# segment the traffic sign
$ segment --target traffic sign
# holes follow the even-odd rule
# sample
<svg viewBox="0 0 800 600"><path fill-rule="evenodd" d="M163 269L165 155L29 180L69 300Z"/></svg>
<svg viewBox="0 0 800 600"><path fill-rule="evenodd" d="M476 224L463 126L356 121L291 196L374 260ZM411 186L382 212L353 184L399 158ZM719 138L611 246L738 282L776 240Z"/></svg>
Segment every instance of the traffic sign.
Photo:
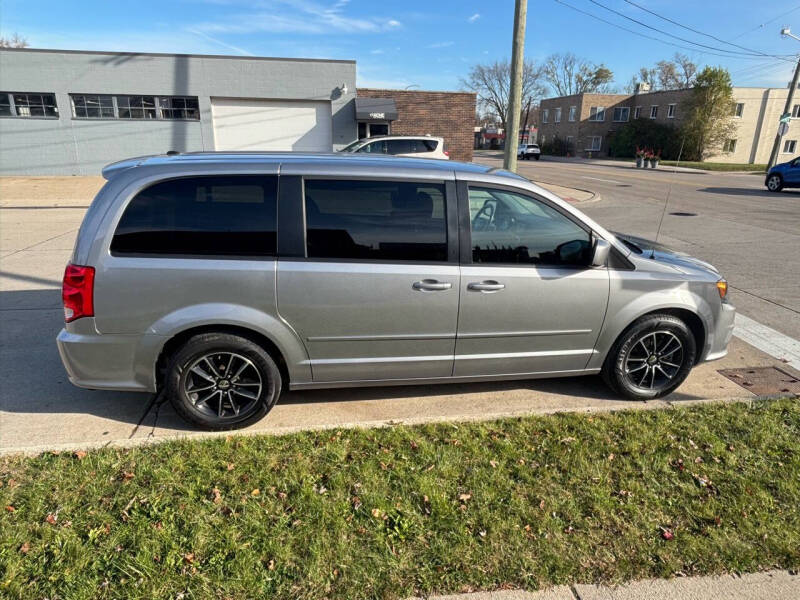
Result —
<svg viewBox="0 0 800 600"><path fill-rule="evenodd" d="M778 135L782 137L783 136L787 133L789 128L789 124L786 122L782 121L779 125L778 131Z"/></svg>

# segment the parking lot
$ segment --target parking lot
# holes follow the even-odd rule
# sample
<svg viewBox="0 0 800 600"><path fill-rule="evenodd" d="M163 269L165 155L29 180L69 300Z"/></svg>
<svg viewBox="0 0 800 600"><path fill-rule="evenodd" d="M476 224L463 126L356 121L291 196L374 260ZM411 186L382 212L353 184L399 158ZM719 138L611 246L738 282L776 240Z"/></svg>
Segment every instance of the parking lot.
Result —
<svg viewBox="0 0 800 600"><path fill-rule="evenodd" d="M3 382L0 392L0 452L134 444L147 440L186 435L204 435L187 428L172 411L170 405L154 406L149 395L82 390L71 386L61 365L54 340L63 320L60 299L60 280L84 211L102 182L102 178L8 178L0 180L2 194L0 242L0 310L2 314L0 376ZM631 408L661 408L693 401L752 398L753 394L718 373L718 369L775 365L791 370L778 360L734 338L728 358L698 367L679 390L664 400L645 403L623 402L612 397L598 377L494 383L348 389L285 393L275 410L247 431L277 433L300 429L358 425L375 426L396 422L411 423L442 420L466 420L567 410L592 411ZM590 197L575 190L574 195L584 200Z"/></svg>

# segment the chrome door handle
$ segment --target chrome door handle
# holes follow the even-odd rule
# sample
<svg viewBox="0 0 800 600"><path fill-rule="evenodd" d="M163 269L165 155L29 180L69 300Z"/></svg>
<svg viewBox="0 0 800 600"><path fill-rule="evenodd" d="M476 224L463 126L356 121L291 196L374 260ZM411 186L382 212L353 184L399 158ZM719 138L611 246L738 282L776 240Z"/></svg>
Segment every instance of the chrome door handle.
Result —
<svg viewBox="0 0 800 600"><path fill-rule="evenodd" d="M442 282L432 279L425 279L425 280L414 282L412 286L414 290L425 291L440 291L447 290L452 288L452 283L446 282Z"/></svg>
<svg viewBox="0 0 800 600"><path fill-rule="evenodd" d="M499 291L505 288L505 285L496 281L492 280L488 280L486 281L469 283L466 289L471 290L485 292Z"/></svg>

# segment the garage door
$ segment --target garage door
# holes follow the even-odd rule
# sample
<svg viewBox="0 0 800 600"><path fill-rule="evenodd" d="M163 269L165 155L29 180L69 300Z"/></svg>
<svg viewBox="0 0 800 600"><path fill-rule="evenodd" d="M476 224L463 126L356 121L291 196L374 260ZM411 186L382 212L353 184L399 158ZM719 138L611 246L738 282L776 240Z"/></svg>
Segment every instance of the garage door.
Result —
<svg viewBox="0 0 800 600"><path fill-rule="evenodd" d="M215 146L216 150L328 151L332 151L332 118L330 101L298 101L225 98L211 98Z"/></svg>

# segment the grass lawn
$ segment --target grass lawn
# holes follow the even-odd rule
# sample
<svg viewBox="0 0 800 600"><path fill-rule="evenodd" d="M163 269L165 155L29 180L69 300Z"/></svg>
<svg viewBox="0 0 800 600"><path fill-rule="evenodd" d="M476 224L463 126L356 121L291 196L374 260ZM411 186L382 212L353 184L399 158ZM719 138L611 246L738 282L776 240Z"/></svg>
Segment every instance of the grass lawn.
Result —
<svg viewBox="0 0 800 600"><path fill-rule="evenodd" d="M668 160L662 160L658 165L669 166L677 166L713 171L744 171L751 172L766 173L766 164L727 163L702 162L682 161L680 162Z"/></svg>
<svg viewBox="0 0 800 600"><path fill-rule="evenodd" d="M749 406L737 404L593 415L568 414L477 423L300 433L281 437L237 437L175 442L128 450L115 449L0 459L0 597L81 599L112 598L404 598L417 594L511 587L536 588L561 583L610 581L800 566L800 405L786 399Z"/></svg>

